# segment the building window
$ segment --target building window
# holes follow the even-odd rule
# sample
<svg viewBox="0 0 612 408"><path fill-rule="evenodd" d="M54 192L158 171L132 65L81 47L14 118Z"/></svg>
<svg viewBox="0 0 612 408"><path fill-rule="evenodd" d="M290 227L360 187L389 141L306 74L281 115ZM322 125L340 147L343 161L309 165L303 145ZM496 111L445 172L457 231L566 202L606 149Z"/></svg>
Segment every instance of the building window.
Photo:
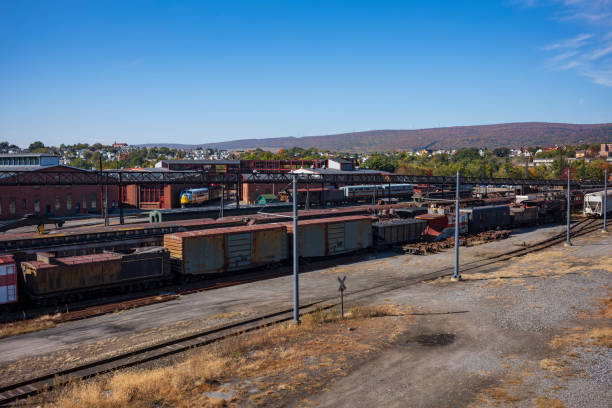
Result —
<svg viewBox="0 0 612 408"><path fill-rule="evenodd" d="M83 199L82 208L83 210L87 209L87 200L86 193L83 193Z"/></svg>
<svg viewBox="0 0 612 408"><path fill-rule="evenodd" d="M22 207L25 211L27 208L27 201L28 200L24 199L22 201Z"/></svg>
<svg viewBox="0 0 612 408"><path fill-rule="evenodd" d="M95 191L91 196L91 208L93 209L97 208L97 199Z"/></svg>
<svg viewBox="0 0 612 408"><path fill-rule="evenodd" d="M67 194L66 199L66 210L71 210L72 208L72 194Z"/></svg>
<svg viewBox="0 0 612 408"><path fill-rule="evenodd" d="M36 213L40 213L40 201L39 197L35 197L34 202L34 212Z"/></svg>
<svg viewBox="0 0 612 408"><path fill-rule="evenodd" d="M56 196L55 201L55 211L60 211L61 207L60 196Z"/></svg>
<svg viewBox="0 0 612 408"><path fill-rule="evenodd" d="M163 186L157 185L152 186L140 186L140 202L159 202L164 195L164 191Z"/></svg>
<svg viewBox="0 0 612 408"><path fill-rule="evenodd" d="M11 215L15 215L16 211L16 201L15 197L11 197L9 200L9 214Z"/></svg>

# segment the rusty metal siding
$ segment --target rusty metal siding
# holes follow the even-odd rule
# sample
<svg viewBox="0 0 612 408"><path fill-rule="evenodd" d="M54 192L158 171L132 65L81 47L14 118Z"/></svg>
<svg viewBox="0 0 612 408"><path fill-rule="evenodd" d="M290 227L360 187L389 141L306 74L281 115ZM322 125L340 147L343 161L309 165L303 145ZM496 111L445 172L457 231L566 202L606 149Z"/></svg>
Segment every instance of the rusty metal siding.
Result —
<svg viewBox="0 0 612 408"><path fill-rule="evenodd" d="M285 227L274 229L253 232L253 263L256 265L260 265L280 262L288 258L287 232Z"/></svg>
<svg viewBox="0 0 612 408"><path fill-rule="evenodd" d="M41 296L61 292L76 291L108 284L117 283L121 269L121 262L119 256L115 259L87 263L73 264L62 264L39 267L30 263L22 263L22 270L24 279L24 283L26 290L35 295Z"/></svg>
<svg viewBox="0 0 612 408"><path fill-rule="evenodd" d="M371 219L361 219L363 220L345 221L345 245L344 250L348 252L372 247L372 223Z"/></svg>
<svg viewBox="0 0 612 408"><path fill-rule="evenodd" d="M234 270L248 267L253 261L253 233L249 232L245 233L226 235L226 246L227 270Z"/></svg>
<svg viewBox="0 0 612 408"><path fill-rule="evenodd" d="M427 225L427 221L418 219L402 219L400 220L393 220L374 223L372 227L375 241L376 241L377 245L388 245L417 242L420 238Z"/></svg>
<svg viewBox="0 0 612 408"><path fill-rule="evenodd" d="M329 255L345 252L345 224L342 222L327 224L327 251Z"/></svg>
<svg viewBox="0 0 612 408"><path fill-rule="evenodd" d="M169 252L165 248L159 247L153 247L149 248L139 248L132 253L121 255L121 271L118 278L119 281L126 281L140 279L149 279L158 277L161 278L170 276Z"/></svg>
<svg viewBox="0 0 612 408"><path fill-rule="evenodd" d="M326 224L312 224L310 225L298 225L299 232L298 239L298 253L300 257L315 257L324 256L327 254L326 235ZM289 240L291 240L290 236Z"/></svg>
<svg viewBox="0 0 612 408"><path fill-rule="evenodd" d="M225 261L226 243L223 235L209 236L184 240L182 250L177 255L179 260L183 266L179 273L190 275L197 275L205 273L210 273L223 271L225 267Z"/></svg>

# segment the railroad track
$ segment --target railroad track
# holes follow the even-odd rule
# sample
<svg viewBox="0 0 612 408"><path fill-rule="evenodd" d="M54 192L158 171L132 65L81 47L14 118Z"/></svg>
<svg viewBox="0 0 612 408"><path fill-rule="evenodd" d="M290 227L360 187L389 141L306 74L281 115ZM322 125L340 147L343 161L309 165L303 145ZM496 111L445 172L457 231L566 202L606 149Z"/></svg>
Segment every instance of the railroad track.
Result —
<svg viewBox="0 0 612 408"><path fill-rule="evenodd" d="M117 370L131 367L177 354L233 336L258 329L264 326L286 322L292 319L292 308L208 329L185 336L67 369L61 370L0 387L0 405L4 406L17 400L48 391L66 384L72 380L85 379ZM352 292L346 295L347 301L353 301L413 285L425 280L429 280L449 275L454 270L451 266L433 272L413 277L382 283L378 285ZM561 233L527 248L521 248L480 260L468 262L461 265L461 272L470 271L548 248L565 241L565 234ZM581 220L572 226L572 236L576 237L595 231L603 226L602 220ZM320 308L327 309L337 306L335 298L330 298L303 305L300 309L301 315L311 312Z"/></svg>

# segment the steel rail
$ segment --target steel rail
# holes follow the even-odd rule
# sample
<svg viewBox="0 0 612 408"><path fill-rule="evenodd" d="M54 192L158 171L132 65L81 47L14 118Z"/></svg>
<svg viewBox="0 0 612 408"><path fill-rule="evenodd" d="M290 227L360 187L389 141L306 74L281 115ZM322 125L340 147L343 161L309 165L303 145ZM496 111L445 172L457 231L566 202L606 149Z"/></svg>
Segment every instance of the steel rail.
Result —
<svg viewBox="0 0 612 408"><path fill-rule="evenodd" d="M54 389L76 379L85 379L116 370L131 367L186 351L269 325L289 321L294 317L292 308L209 329L196 333L107 358L40 376L0 387L0 405L5 405L24 398ZM461 266L463 272L477 269L544 249L564 241L565 233L561 233L527 248L521 248L481 260L468 262ZM395 279L394 281L351 292L347 297L354 298L359 295L367 297L413 285L423 281L451 275L453 270L453 265L433 272L404 279L399 282ZM573 236L579 236L601 229L602 220L584 220L574 225ZM304 305L299 309L302 315L318 308L328 309L337 305L331 297ZM380 292L371 292L377 288Z"/></svg>

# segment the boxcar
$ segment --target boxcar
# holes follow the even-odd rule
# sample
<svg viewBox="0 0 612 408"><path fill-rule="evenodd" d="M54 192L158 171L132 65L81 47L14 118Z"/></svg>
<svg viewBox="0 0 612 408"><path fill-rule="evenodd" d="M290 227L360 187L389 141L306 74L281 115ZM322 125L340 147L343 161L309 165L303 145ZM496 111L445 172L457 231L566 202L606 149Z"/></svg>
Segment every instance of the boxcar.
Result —
<svg viewBox="0 0 612 408"><path fill-rule="evenodd" d="M470 233L478 233L484 231L510 227L511 223L509 206L505 205L501 205L499 206L487 206L468 208L461 211L468 214L468 229Z"/></svg>
<svg viewBox="0 0 612 408"><path fill-rule="evenodd" d="M372 235L372 217L366 216L346 216L333 218L305 220L298 223L298 253L300 257L318 257L334 255L356 251L372 247L373 240ZM293 235L293 227L292 223L285 223L288 231L288 239L291 240Z"/></svg>
<svg viewBox="0 0 612 408"><path fill-rule="evenodd" d="M277 263L287 258L287 235L286 228L279 224L256 225L224 228L168 234L164 236L164 245L170 252L171 261L174 272L183 275L191 276L225 272L247 269L268 264Z"/></svg>
<svg viewBox="0 0 612 408"><path fill-rule="evenodd" d="M168 253L163 247L149 247L135 250L128 254L109 252L98 254L60 258L56 258L52 255L47 253L37 253L37 261L26 261L21 263L22 281L24 285L24 291L33 299L47 298L82 293L87 293L121 287L147 287L147 282L161 283L165 280L170 280L171 274Z"/></svg>

